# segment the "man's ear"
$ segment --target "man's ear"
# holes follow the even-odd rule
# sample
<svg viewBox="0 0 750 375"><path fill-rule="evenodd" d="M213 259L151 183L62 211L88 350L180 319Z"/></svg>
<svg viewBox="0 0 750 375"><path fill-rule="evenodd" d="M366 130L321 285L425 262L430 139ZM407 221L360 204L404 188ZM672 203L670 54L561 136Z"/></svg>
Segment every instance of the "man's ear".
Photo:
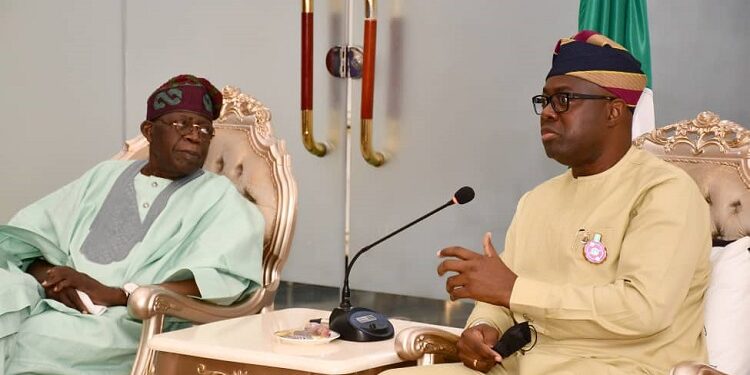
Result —
<svg viewBox="0 0 750 375"><path fill-rule="evenodd" d="M621 121L619 121L625 114L628 109L627 105L623 100L618 98L611 101L609 106L608 121L608 126L611 127L615 126Z"/></svg>
<svg viewBox="0 0 750 375"><path fill-rule="evenodd" d="M153 125L151 122L146 120L147 121L143 121L140 127L141 132L144 137L146 138L149 143L151 143L152 139L152 135Z"/></svg>

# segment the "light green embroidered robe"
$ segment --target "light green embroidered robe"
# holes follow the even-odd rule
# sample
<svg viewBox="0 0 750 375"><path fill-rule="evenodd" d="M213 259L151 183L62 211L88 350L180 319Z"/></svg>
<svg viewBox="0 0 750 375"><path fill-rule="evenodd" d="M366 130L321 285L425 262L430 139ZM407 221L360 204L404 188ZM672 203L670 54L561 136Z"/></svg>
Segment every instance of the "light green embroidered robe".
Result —
<svg viewBox="0 0 750 375"><path fill-rule="evenodd" d="M79 251L93 220L116 179L131 162L125 161L107 161L97 166L75 181L19 212L7 226L0 226L0 360L6 374L127 374L132 366L142 323L129 317L124 306L111 307L101 316L85 315L56 301L44 298L44 291L34 278L23 271L33 259L42 256L52 264L70 266L109 286L118 287L128 282L144 285L195 278L203 299L225 304L232 302L258 285L261 280L261 267L264 220L258 209L247 201L225 177L207 172L176 191L144 237L123 260L105 264L92 263Z"/></svg>

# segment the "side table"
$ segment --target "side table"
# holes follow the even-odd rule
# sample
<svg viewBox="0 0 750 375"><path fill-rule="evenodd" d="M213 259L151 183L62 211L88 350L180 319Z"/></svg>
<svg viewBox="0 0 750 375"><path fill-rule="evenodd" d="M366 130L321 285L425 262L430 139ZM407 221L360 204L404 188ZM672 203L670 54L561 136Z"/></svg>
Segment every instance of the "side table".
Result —
<svg viewBox="0 0 750 375"><path fill-rule="evenodd" d="M156 335L149 342L149 347L157 352L155 359L155 375L182 374L210 375L293 374L376 374L388 368L400 367L412 364L399 358L394 349L394 339L376 342L362 343L335 340L329 343L316 345L284 343L274 335L276 331L301 327L311 319L328 318L330 311L301 308L292 308L227 320ZM459 334L462 329L391 319L397 334L405 328L416 326L430 326Z"/></svg>

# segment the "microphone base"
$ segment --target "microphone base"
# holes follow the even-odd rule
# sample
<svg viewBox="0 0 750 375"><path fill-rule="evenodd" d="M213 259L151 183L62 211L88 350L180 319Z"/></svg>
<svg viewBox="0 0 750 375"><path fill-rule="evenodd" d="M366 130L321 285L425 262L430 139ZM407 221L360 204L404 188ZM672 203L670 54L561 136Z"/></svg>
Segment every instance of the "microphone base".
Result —
<svg viewBox="0 0 750 375"><path fill-rule="evenodd" d="M394 336L394 327L385 316L372 310L355 306L354 308L334 308L329 319L329 325L330 329L340 334L339 339L356 342L368 342L388 340Z"/></svg>

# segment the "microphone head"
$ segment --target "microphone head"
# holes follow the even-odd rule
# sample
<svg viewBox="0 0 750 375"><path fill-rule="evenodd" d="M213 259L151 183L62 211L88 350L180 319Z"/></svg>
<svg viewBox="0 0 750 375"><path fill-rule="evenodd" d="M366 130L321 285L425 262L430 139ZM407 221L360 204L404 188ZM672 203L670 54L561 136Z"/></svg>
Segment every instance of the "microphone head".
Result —
<svg viewBox="0 0 750 375"><path fill-rule="evenodd" d="M469 202L474 199L475 193L472 188L468 186L464 186L457 191L456 192L453 197L453 202L460 204L464 204Z"/></svg>

